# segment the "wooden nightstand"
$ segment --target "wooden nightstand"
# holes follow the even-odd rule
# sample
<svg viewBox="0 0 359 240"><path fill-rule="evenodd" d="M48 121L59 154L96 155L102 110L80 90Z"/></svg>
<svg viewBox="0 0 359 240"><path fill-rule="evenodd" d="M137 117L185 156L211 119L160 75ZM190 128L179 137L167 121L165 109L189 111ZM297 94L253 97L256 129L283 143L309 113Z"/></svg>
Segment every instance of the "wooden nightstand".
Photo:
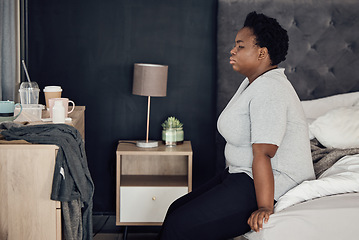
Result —
<svg viewBox="0 0 359 240"><path fill-rule="evenodd" d="M116 195L116 225L128 226L135 225L161 225L163 221L169 205L176 199L192 190L192 149L190 141L185 141L182 145L178 145L173 147L167 147L160 142L158 147L154 148L140 148L135 145L136 141L119 141L116 153L117 155L117 172Z"/></svg>

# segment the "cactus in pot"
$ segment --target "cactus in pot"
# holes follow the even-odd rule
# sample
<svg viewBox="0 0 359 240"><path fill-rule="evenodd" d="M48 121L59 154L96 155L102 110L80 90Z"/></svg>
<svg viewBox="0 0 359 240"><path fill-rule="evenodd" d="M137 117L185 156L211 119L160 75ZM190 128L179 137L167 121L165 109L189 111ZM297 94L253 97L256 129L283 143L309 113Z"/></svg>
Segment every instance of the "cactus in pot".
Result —
<svg viewBox="0 0 359 240"><path fill-rule="evenodd" d="M172 116L170 117L168 117L167 120L164 121L161 126L164 128L162 129L177 128L182 128L183 126L183 124L176 118Z"/></svg>

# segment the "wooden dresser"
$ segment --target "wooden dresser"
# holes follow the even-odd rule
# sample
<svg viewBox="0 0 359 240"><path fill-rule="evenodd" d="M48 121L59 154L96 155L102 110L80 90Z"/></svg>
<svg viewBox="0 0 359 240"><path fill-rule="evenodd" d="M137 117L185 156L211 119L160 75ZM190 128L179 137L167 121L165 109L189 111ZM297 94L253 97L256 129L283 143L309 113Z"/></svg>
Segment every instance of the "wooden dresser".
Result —
<svg viewBox="0 0 359 240"><path fill-rule="evenodd" d="M2 140L0 143L0 240L62 240L61 227L61 206L60 202L50 200L54 168L58 147L55 145L33 144L25 143L21 141L6 141ZM84 138L84 115L85 107L77 106L74 112L68 115L73 119L71 124L79 130ZM46 109L43 113L43 117L47 117ZM33 124L42 124L40 123L30 123Z"/></svg>

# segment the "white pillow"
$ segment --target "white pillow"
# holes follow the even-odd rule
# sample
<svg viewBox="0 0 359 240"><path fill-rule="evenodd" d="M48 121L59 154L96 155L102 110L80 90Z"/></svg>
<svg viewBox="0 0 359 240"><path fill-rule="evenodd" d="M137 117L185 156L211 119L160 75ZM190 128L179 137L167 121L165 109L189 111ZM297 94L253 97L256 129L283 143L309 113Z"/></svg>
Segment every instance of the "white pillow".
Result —
<svg viewBox="0 0 359 240"><path fill-rule="evenodd" d="M309 126L310 131L321 144L326 147L331 148L339 148L343 149L348 148L359 148L359 106L353 107L344 107L332 110L328 112L324 115L319 117L311 124Z"/></svg>
<svg viewBox="0 0 359 240"><path fill-rule="evenodd" d="M308 129L309 135L309 139L311 140L315 138L314 134L312 133L310 129L310 125L315 121L315 119L309 118L305 119L307 120Z"/></svg>
<svg viewBox="0 0 359 240"><path fill-rule="evenodd" d="M342 107L347 107L357 105L359 104L359 92L351 92L353 93L349 93L339 94L327 97L311 100L309 100L301 101L303 108L305 114L307 118L310 118L315 119L323 115L329 111L335 109Z"/></svg>

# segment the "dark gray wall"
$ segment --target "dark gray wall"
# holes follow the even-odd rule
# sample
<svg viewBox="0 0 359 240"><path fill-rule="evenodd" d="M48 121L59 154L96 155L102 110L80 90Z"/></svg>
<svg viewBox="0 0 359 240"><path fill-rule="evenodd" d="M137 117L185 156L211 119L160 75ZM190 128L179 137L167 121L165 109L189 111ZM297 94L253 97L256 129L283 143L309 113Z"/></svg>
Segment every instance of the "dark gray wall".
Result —
<svg viewBox="0 0 359 240"><path fill-rule="evenodd" d="M50 0L30 0L28 4L28 66L32 81L37 81L41 89L48 85L61 85L63 89L63 96L74 100L76 104L86 106L86 147L89 166L96 188L94 200L94 212L115 212L115 153L118 139L145 139L147 98L131 95L132 85L133 64L138 62L164 64L169 66L167 96L163 98L151 98L151 115L150 138L159 140L161 136L161 123L169 116L176 116L184 123L185 139L192 141L194 156L193 184L195 188L214 175L216 166L215 160L216 106L216 22L217 0L105 0L101 1L89 0L64 0L60 1ZM44 103L43 92L39 102Z"/></svg>

